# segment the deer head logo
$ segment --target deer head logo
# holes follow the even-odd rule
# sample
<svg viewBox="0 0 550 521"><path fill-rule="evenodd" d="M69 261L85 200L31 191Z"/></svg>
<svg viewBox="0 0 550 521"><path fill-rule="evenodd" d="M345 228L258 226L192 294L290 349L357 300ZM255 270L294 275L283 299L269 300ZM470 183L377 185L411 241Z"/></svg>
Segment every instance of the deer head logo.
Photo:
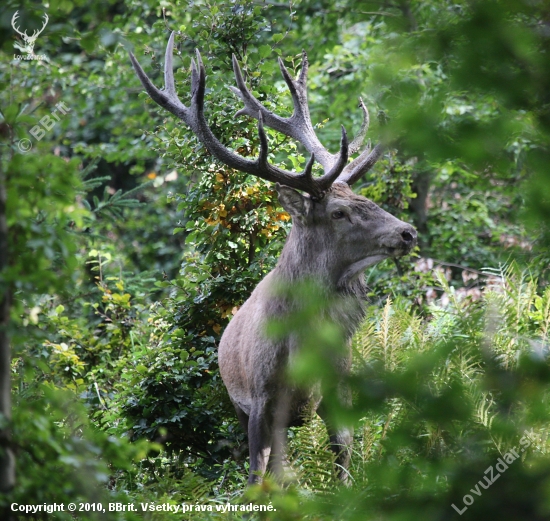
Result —
<svg viewBox="0 0 550 521"><path fill-rule="evenodd" d="M44 22L42 28L38 30L34 30L32 35L28 35L26 30L22 33L16 25L18 15L18 11L16 11L12 18L11 22L12 26L17 33L21 36L25 44L24 46L19 45L18 43L14 44L16 48L20 50L24 53L32 55L34 54L34 48L36 41L38 37L47 25L49 19L47 14L43 15Z"/></svg>

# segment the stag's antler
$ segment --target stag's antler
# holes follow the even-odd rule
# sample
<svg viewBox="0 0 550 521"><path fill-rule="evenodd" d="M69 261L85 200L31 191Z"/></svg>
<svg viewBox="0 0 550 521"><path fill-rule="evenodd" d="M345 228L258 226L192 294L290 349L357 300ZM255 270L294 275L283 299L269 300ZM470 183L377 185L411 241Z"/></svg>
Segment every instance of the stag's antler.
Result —
<svg viewBox="0 0 550 521"><path fill-rule="evenodd" d="M258 114L262 115L266 124L272 128L300 142L321 164L325 171L329 170L340 160L339 156L332 154L325 149L319 141L311 123L307 98L307 80L308 64L307 55L304 50L302 57L302 66L298 80L293 80L279 56L279 65L283 76L292 96L294 108L293 115L287 118L278 116L271 112L257 100L247 87L243 79L241 71L235 56L233 56L233 66L236 79L237 87L229 87L244 101L245 107L236 113L237 115L244 114L257 118ZM369 145L363 153L343 169L337 180L351 185L369 170L381 155L383 150L382 146L378 144L372 152ZM361 98L360 105L363 112L363 121L360 131L349 146L349 155L358 151L363 145L369 125L369 113Z"/></svg>
<svg viewBox="0 0 550 521"><path fill-rule="evenodd" d="M223 163L233 168L267 180L280 183L306 192L315 197L320 197L337 179L351 184L372 166L380 154L373 160L377 148L367 155L372 164L365 166L364 153L347 166L349 147L346 133L343 127L339 154L331 154L320 144L311 124L307 102L306 78L307 74L307 59L305 52L301 73L297 81L293 80L280 60L281 70L291 92L294 104L294 114L289 118L282 118L270 112L250 93L245 84L236 59L233 55L233 64L238 88L231 87L245 102L245 107L236 114L246 114L258 119L258 131L260 139L260 148L259 157L255 160L248 160L236 154L224 146L213 134L204 117L205 72L200 53L196 50L196 60L191 61L191 88L192 94L190 106L186 107L178 98L175 87L172 64L175 33L171 33L166 50L164 71L165 87L163 91L156 88L140 66L134 55L130 52L130 58L137 74L146 91L154 101L184 121L213 155ZM268 163L268 143L263 122L270 127L302 143L311 156L303 172L299 174L287 171ZM352 142L352 147L355 151L361 146L368 123L368 112L362 103L365 116L359 139ZM321 177L313 178L312 173L313 162L317 158L326 172Z"/></svg>

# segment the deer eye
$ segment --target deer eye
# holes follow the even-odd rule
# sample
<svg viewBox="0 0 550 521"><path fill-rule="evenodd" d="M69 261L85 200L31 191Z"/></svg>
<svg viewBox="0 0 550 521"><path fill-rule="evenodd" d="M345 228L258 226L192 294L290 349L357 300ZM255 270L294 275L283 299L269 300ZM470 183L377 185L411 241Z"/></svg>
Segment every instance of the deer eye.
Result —
<svg viewBox="0 0 550 521"><path fill-rule="evenodd" d="M331 217L334 219L341 219L345 217L345 213L344 212L340 210L335 210L337 211L332 212Z"/></svg>

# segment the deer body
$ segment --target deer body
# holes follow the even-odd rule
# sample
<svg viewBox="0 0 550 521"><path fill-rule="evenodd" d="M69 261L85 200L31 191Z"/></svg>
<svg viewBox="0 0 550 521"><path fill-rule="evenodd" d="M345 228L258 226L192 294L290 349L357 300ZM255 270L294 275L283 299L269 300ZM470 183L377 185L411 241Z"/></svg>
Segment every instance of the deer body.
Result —
<svg viewBox="0 0 550 521"><path fill-rule="evenodd" d="M296 334L276 339L266 334L266 325L271 319L284 317L300 304L276 295L278 287L310 279L321 285L329 303L322 311L332 322L341 326L345 338L348 342L364 316L363 307L366 293L362 274L367 267L389 257L396 257L409 253L416 243L416 232L413 227L397 219L364 197L354 194L350 186L372 167L382 153L382 147L366 148L353 161L348 162L349 155L361 149L369 122L368 110L360 100L364 120L359 135L349 144L343 127L339 154L331 154L320 143L311 124L307 102L307 58L304 52L300 76L294 81L280 60L280 67L293 99L295 113L289 118L280 117L266 109L247 89L235 56L233 60L237 88L231 88L244 102L244 108L237 113L257 118L261 148L258 159L250 160L239 156L219 142L210 129L204 117L205 72L199 53L192 63L192 97L190 107L183 106L176 93L172 68L174 37L172 32L165 55L165 88L162 92L154 86L132 54L130 58L141 82L152 99L185 122L218 160L233 168L276 183L280 204L292 217L293 225L276 266L258 285L227 326L219 345L219 362L221 374L242 426L248 435L250 455L249 483L255 483L268 466L277 474L281 473L287 426L300 423L305 410L318 409L324 420L322 396L318 384L308 388L295 386L288 378L288 369L300 347ZM303 173L298 174L286 171L268 163L268 142L263 126L264 122L272 128L300 142L312 155ZM352 437L351 429L334 429L327 423L332 448L336 454L340 478L346 480ZM344 377L351 368L351 352L348 347L331 358L338 374ZM346 386L336 381L334 388L343 402L349 404L352 396ZM313 177L312 169L314 158L320 162L325 172L321 177Z"/></svg>
<svg viewBox="0 0 550 521"><path fill-rule="evenodd" d="M281 460L287 425L299 425L305 411L318 408L323 402L317 388L307 389L297 387L288 381L287 369L300 347L292 335L283 341L269 338L266 334L266 323L288 312L289 302L282 302L277 296L278 286L309 279L317 281L328 294L330 305L325 311L332 323L340 325L348 342L364 316L363 309L366 291L362 275L365 268L384 258L409 251L416 235L412 227L389 214L367 199L354 194L346 184L336 182L321 201L315 201L283 186L278 186L280 203L291 214L294 223L277 265L257 287L226 328L219 345L219 362L221 374L242 425L248 433L250 449L250 483L269 466L276 472L281 472ZM341 477L345 478L351 440L351 430L332 431L327 424ZM341 376L348 374L351 364L351 349L347 349L335 356L333 362ZM349 403L349 393L344 392L340 399Z"/></svg>

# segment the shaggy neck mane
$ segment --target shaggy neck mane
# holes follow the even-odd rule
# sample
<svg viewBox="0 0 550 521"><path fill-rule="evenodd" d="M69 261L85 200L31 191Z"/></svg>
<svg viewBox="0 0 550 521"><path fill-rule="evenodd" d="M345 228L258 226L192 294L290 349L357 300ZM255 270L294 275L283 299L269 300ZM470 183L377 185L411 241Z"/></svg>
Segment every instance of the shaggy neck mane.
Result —
<svg viewBox="0 0 550 521"><path fill-rule="evenodd" d="M294 223L289 234L274 271L277 277L283 281L291 283L309 279L316 280L329 292L344 295L354 296L361 300L366 299L366 288L362 273L350 279L342 280L342 273L338 272L338 261L332 248L323 241L324 237L313 230L306 229L299 223Z"/></svg>

